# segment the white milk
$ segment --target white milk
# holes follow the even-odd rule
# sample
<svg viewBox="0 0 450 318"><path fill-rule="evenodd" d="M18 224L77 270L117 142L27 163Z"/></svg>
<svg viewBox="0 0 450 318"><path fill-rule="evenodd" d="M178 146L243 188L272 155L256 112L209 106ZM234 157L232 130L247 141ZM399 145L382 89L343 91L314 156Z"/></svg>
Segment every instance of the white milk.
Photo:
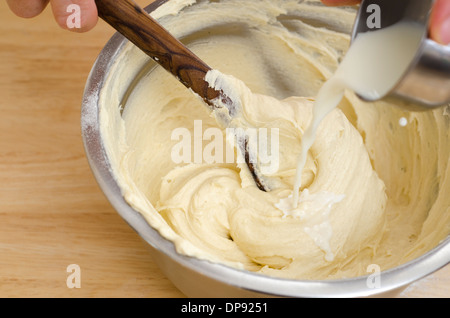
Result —
<svg viewBox="0 0 450 318"><path fill-rule="evenodd" d="M423 28L413 23L401 22L390 27L358 35L333 77L326 82L317 95L313 112L313 119L302 139L302 148L298 162L296 179L293 194L293 209L297 208L299 200L299 192L301 185L301 174L306 162L307 154L314 142L318 126L327 114L337 107L344 95L346 89L352 90L365 99L373 100L382 98L391 90L404 74L419 48L423 34Z"/></svg>

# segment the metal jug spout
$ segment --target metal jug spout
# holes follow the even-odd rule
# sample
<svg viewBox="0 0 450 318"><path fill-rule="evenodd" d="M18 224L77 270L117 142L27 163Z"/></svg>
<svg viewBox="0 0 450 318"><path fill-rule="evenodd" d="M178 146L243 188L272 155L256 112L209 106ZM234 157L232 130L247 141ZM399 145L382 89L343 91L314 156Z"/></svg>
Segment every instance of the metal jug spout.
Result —
<svg viewBox="0 0 450 318"><path fill-rule="evenodd" d="M391 26L400 22L407 22L416 24L423 28L423 37L414 58L406 71L390 92L381 98L393 102L403 108L414 111L421 111L450 105L450 46L441 45L428 37L429 21L434 0L362 0L353 30L352 41L361 33L376 31Z"/></svg>

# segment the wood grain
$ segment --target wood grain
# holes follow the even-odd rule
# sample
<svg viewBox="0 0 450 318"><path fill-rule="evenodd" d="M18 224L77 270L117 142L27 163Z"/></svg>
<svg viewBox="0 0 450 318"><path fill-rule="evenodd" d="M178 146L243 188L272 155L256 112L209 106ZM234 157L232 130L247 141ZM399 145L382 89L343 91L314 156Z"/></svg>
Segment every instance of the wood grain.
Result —
<svg viewBox="0 0 450 318"><path fill-rule="evenodd" d="M61 30L54 21L49 7L41 16L30 20L18 18L11 14L4 1L0 1L0 112L0 257L0 297L184 297L161 272L149 255L143 242L129 226L121 219L102 194L93 177L85 157L80 130L80 110L84 86L91 67L100 51L115 30L100 20L94 30L83 35ZM79 264L81 271L81 289L69 289L65 283L68 276L66 269L69 264Z"/></svg>
<svg viewBox="0 0 450 318"><path fill-rule="evenodd" d="M101 20L95 29L85 34L77 34L59 29L48 8L43 14L36 18L28 20L15 17L8 9L4 0L0 2L0 132L0 297L163 297L167 298L184 297L161 272L149 255L144 244L134 231L123 221L106 200L93 178L84 153L80 129L80 110L85 81L94 62L101 49L115 31ZM400 297L450 297L450 267L448 266L435 274L417 283L403 293ZM79 264L81 271L81 289L69 289L65 283L68 276L66 269L69 264ZM145 6L147 1L137 1L140 5Z"/></svg>
<svg viewBox="0 0 450 318"><path fill-rule="evenodd" d="M221 96L221 92L209 87L209 83L204 80L206 73L212 69L176 39L150 16L144 12L142 8L133 1L125 0L96 0L99 16L156 61L165 69L179 79L186 87L190 88L202 98L203 100L214 108L216 106L210 101Z"/></svg>

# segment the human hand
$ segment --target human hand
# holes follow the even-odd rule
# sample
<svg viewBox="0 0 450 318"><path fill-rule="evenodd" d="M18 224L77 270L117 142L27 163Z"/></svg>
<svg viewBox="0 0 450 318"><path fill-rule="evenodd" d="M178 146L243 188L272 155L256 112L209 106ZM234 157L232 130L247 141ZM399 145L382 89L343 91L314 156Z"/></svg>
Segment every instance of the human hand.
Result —
<svg viewBox="0 0 450 318"><path fill-rule="evenodd" d="M8 5L10 8L17 16L25 18L32 18L42 13L50 1L53 13L53 14L58 25L65 29L77 32L85 32L92 29L96 25L98 18L97 8L94 0L7 0Z"/></svg>
<svg viewBox="0 0 450 318"><path fill-rule="evenodd" d="M436 0L432 12L430 20L430 37L437 42L445 45L450 44L450 0ZM323 3L330 6L351 5L359 4L360 0L322 0Z"/></svg>

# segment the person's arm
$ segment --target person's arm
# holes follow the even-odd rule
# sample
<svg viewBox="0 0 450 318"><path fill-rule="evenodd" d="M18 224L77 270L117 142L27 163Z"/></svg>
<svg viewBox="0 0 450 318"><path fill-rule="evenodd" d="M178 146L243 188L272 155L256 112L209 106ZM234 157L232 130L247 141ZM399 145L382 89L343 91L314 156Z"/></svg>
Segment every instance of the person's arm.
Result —
<svg viewBox="0 0 450 318"><path fill-rule="evenodd" d="M13 13L20 17L27 18L31 18L40 14L47 6L50 1L52 9L56 21L62 28L77 32L85 32L92 29L96 25L98 18L97 8L94 0L7 0L8 5ZM80 23L79 28L74 26L67 22L73 14L78 14L79 12Z"/></svg>
<svg viewBox="0 0 450 318"><path fill-rule="evenodd" d="M436 3L434 5L430 21L430 37L437 42L445 45L450 44L450 0L436 0ZM334 6L349 5L353 5L358 4L361 0L321 0L325 5Z"/></svg>

